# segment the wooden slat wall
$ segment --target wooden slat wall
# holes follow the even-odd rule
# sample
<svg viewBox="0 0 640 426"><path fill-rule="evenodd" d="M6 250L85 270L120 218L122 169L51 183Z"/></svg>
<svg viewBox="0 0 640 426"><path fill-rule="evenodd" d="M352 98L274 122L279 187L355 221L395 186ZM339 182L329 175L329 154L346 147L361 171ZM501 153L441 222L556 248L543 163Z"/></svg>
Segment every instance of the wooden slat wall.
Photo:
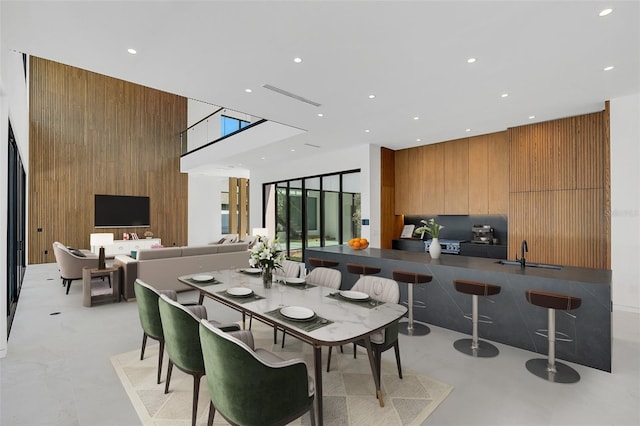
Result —
<svg viewBox="0 0 640 426"><path fill-rule="evenodd" d="M422 162L422 172L419 176L419 188L410 195L419 199L422 192L421 204L420 209L412 214L423 214L429 212L432 214L439 214L444 212L445 206L445 184L447 177L445 170L444 152L445 154L444 144L440 143L420 147Z"/></svg>
<svg viewBox="0 0 640 426"><path fill-rule="evenodd" d="M488 170L488 214L498 214L507 215L509 211L509 162L510 156L508 134L507 130L502 132L494 133L488 135L487 160L489 165ZM470 162L474 160L470 157Z"/></svg>
<svg viewBox="0 0 640 426"><path fill-rule="evenodd" d="M487 214L489 208L488 203L489 181L489 165L488 148L490 141L490 135L483 135L481 136L469 138L469 167L469 174L468 178L469 182L468 194L469 214Z"/></svg>
<svg viewBox="0 0 640 426"><path fill-rule="evenodd" d="M151 228L100 228L99 232L114 232L116 239L122 238L122 232L136 232L141 236L148 229L167 246L187 244L187 176L179 172L179 132L186 128L187 99L181 97L31 56L30 107L29 203L29 264L55 262L51 243L57 240L69 246L89 249L89 234L94 232L94 194L141 195L149 196L151 205Z"/></svg>
<svg viewBox="0 0 640 426"><path fill-rule="evenodd" d="M510 149L511 153L509 231L508 235L509 257L519 253L521 241L527 239L529 246L527 257L530 261L591 268L610 269L610 215L608 171L609 164L608 131L606 127L607 111L509 129Z"/></svg>

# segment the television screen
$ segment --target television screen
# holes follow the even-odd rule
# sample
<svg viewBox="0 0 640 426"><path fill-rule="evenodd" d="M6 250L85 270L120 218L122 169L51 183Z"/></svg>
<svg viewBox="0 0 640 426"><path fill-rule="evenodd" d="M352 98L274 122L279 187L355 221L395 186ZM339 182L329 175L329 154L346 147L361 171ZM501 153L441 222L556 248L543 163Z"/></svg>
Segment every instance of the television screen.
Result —
<svg viewBox="0 0 640 426"><path fill-rule="evenodd" d="M146 196L133 196L103 195L95 194L95 217L94 227L150 227L150 198Z"/></svg>

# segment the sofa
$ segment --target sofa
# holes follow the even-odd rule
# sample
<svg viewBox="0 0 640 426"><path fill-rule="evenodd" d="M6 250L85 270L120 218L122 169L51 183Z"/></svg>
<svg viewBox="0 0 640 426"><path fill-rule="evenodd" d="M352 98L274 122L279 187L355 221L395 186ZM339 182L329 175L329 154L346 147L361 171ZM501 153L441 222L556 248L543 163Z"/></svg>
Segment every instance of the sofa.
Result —
<svg viewBox="0 0 640 426"><path fill-rule="evenodd" d="M116 255L114 259L114 265L122 267L122 292L125 299L130 300L135 298L134 287L134 281L138 278L159 290L170 290L181 291L190 290L191 288L178 282L177 277L188 274L233 268L248 267L249 256L248 243L239 243L213 244L201 246L192 246L144 249L140 249L135 253L135 257L124 255Z"/></svg>

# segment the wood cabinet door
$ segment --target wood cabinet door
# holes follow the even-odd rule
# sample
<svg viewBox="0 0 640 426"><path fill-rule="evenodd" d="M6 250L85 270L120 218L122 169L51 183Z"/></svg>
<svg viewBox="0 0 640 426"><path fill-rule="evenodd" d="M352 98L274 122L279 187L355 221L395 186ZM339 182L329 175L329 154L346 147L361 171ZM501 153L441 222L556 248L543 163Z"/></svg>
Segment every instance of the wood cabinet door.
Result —
<svg viewBox="0 0 640 426"><path fill-rule="evenodd" d="M469 213L469 149L468 138L448 142L444 144L444 172L445 176L444 185L444 214L460 214L465 215Z"/></svg>

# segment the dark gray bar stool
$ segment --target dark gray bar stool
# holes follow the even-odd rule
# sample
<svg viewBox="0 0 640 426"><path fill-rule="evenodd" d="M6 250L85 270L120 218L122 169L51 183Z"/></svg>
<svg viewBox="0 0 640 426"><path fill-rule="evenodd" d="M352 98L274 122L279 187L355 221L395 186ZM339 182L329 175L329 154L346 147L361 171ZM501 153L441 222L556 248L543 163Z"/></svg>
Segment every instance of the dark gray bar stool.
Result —
<svg viewBox="0 0 640 426"><path fill-rule="evenodd" d="M428 326L418 323L414 323L413 318L413 309L414 305L413 290L414 285L426 283L432 281L432 276L430 275L407 271L393 270L392 272L394 281L407 283L408 299L408 322L403 322L399 323L399 332L408 335L427 335L430 331Z"/></svg>
<svg viewBox="0 0 640 426"><path fill-rule="evenodd" d="M459 292L472 295L472 312L471 317L465 314L465 317L471 319L473 324L472 333L472 339L460 339L454 342L454 347L461 352L476 357L493 357L497 356L499 352L498 348L490 343L478 339L478 324L479 320L478 307L478 296L489 296L498 294L501 290L501 286L490 284L464 280L454 280L455 289ZM485 323L493 323L489 320L481 320Z"/></svg>
<svg viewBox="0 0 640 426"><path fill-rule="evenodd" d="M581 307L581 298L563 294L532 290L527 290L526 295L527 301L534 305L547 308L548 312L548 330L537 330L536 334L548 338L548 359L538 358L526 361L526 369L533 374L548 381L559 383L575 383L580 380L580 376L578 372L568 365L555 361L555 346L556 340L567 342L573 341L570 337L563 333L556 332L555 315L556 310L569 311ZM559 339L557 335L561 336Z"/></svg>

